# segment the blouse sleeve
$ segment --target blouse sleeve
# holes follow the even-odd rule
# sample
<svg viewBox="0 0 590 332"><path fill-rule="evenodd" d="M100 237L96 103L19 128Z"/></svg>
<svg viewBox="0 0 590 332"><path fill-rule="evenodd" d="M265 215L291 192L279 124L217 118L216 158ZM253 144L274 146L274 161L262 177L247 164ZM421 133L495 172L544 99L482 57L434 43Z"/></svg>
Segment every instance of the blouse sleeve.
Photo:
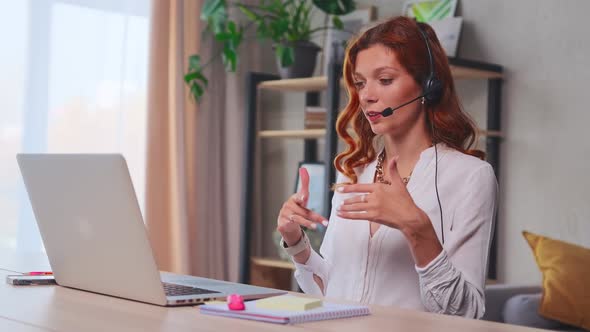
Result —
<svg viewBox="0 0 590 332"><path fill-rule="evenodd" d="M492 167L487 164L471 174L467 182L465 189L459 198L460 202L455 211L450 233L445 242L443 251L425 267L420 268L416 266L419 277L420 289L422 301L428 311L471 318L481 318L485 312L484 289L489 249L496 209L497 193L497 182Z"/></svg>
<svg viewBox="0 0 590 332"><path fill-rule="evenodd" d="M333 249L333 228L337 226L332 224L333 218L336 214L335 210L334 197L332 200L332 209L329 222L320 248L320 254L318 254L312 247L310 256L305 264L296 263L294 259L293 262L296 268L294 275L301 289L307 294L318 296L323 296L325 289L329 283L331 260ZM323 290L319 288L313 277L314 274L318 276L322 281L324 286ZM338 173L336 183L341 183L345 181L344 177L339 171Z"/></svg>

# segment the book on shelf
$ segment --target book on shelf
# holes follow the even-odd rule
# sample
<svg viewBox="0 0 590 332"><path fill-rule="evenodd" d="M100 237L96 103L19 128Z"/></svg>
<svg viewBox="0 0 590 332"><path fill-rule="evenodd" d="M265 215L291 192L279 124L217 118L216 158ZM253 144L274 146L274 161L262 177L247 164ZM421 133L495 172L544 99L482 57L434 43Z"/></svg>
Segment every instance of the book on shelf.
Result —
<svg viewBox="0 0 590 332"><path fill-rule="evenodd" d="M304 129L324 129L326 125L326 108L322 107L312 106L306 106L304 113Z"/></svg>

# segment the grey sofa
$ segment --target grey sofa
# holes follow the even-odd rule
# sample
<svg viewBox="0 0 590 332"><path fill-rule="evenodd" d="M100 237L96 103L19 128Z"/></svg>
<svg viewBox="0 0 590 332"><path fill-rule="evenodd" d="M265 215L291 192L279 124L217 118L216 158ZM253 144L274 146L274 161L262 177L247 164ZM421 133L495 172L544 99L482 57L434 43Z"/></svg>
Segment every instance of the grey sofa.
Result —
<svg viewBox="0 0 590 332"><path fill-rule="evenodd" d="M487 285L485 291L486 310L482 319L490 321L519 325L538 328L562 331L586 331L579 328L566 325L556 321L544 318L538 314L538 310L541 299L541 286L522 286L506 284L497 284L495 285Z"/></svg>

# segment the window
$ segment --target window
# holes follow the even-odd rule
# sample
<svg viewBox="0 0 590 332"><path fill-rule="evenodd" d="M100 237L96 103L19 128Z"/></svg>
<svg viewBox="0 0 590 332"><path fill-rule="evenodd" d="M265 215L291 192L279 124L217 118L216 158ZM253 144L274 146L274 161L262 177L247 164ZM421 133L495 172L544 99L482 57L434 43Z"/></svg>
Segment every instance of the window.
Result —
<svg viewBox="0 0 590 332"><path fill-rule="evenodd" d="M123 154L127 160L138 198L143 207L145 182L146 106L150 0L56 0L0 1L0 40L3 45L3 59L0 63L0 186L0 248L10 247L28 251L42 250L42 246L35 221L16 161L15 155L20 152L85 153L115 152Z"/></svg>

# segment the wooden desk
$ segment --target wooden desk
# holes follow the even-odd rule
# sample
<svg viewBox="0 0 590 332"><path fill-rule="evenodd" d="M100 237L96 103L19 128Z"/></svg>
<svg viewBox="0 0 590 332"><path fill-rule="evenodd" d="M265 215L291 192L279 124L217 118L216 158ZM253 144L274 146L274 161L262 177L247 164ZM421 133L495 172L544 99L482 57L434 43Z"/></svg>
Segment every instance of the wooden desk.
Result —
<svg viewBox="0 0 590 332"><path fill-rule="evenodd" d="M0 318L0 331L21 332L39 332L52 331L47 329L46 329L39 327L28 325L24 323L17 322L6 319Z"/></svg>
<svg viewBox="0 0 590 332"><path fill-rule="evenodd" d="M298 331L345 332L394 330L407 332L416 331L454 332L459 331L496 331L500 332L535 331L534 329L489 322L426 313L390 307L371 306L371 316L308 323L290 326L283 326L267 323L203 315L194 307L167 308L56 286L11 286L4 282L6 275L19 271L44 270L48 265L46 259L24 255L17 255L1 252L0 260L0 331L173 331Z"/></svg>

